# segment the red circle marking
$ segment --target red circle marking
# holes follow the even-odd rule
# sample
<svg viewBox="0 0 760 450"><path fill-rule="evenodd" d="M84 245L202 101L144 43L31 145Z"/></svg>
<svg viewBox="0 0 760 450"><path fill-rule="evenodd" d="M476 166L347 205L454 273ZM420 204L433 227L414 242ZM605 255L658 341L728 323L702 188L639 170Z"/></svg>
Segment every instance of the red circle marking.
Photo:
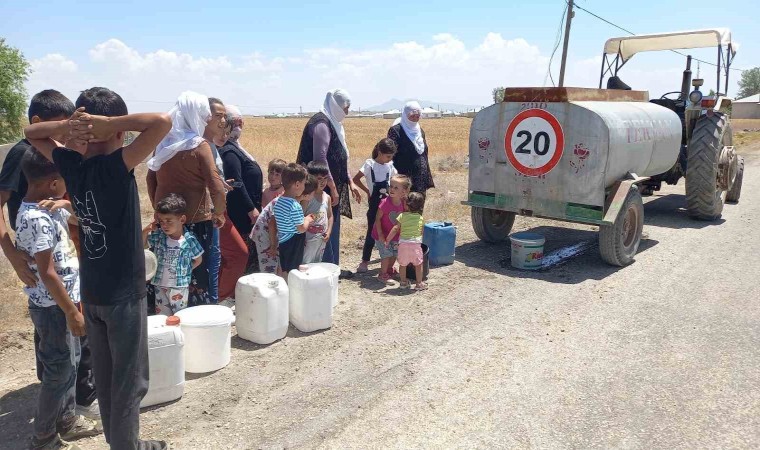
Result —
<svg viewBox="0 0 760 450"><path fill-rule="evenodd" d="M519 113L510 123L505 134L505 152L508 159L515 169L524 175L534 177L547 174L557 165L561 158L564 150L564 137L562 127L556 118L550 113L541 109L529 109ZM547 163L540 167L532 168L522 165L517 159L514 154L511 137L518 124L524 120L531 117L536 117L546 120L555 132L556 144L554 154L551 159Z"/></svg>

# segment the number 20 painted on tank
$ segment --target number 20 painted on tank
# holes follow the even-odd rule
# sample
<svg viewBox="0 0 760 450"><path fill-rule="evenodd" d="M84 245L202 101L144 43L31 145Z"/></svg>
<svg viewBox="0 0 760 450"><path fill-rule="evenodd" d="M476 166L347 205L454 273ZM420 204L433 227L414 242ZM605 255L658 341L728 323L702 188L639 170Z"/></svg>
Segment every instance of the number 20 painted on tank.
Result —
<svg viewBox="0 0 760 450"><path fill-rule="evenodd" d="M520 173L526 176L535 177L546 175L558 164L562 157L564 145L564 137L562 128L558 120L548 111L540 109L528 109L517 114L507 127L505 138L505 150L507 158L515 169Z"/></svg>

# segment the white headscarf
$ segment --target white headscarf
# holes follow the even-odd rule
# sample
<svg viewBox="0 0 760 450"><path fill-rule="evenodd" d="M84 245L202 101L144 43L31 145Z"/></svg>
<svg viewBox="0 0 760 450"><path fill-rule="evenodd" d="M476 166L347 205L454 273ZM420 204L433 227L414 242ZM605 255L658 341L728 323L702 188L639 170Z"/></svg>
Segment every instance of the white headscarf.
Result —
<svg viewBox="0 0 760 450"><path fill-rule="evenodd" d="M401 124L402 127L407 136L411 141L413 143L418 154L424 153L425 147L425 143L422 135L422 131L419 122L413 122L407 117L414 112L421 113L421 108L418 102L414 101L410 101L405 104L401 117L394 121L393 125Z"/></svg>
<svg viewBox="0 0 760 450"><path fill-rule="evenodd" d="M345 139L345 133L342 122L346 116L344 109L347 105L350 107L351 101L348 92L342 89L335 89L337 90L327 92L325 100L321 112L327 116L335 130L347 156L349 156L349 151Z"/></svg>
<svg viewBox="0 0 760 450"><path fill-rule="evenodd" d="M158 171L164 163L181 151L192 150L204 142L203 136L208 120L211 116L211 112L208 97L191 91L181 93L175 105L169 112L172 119L172 128L156 148L155 154L147 163L149 170Z"/></svg>
<svg viewBox="0 0 760 450"><path fill-rule="evenodd" d="M229 136L229 140L233 142L247 157L253 161L255 161L255 159L247 150L243 148L239 141L239 139L242 133L242 128L234 124ZM240 110L237 106L233 105L226 105L227 120L233 119L234 120L243 118L242 114Z"/></svg>

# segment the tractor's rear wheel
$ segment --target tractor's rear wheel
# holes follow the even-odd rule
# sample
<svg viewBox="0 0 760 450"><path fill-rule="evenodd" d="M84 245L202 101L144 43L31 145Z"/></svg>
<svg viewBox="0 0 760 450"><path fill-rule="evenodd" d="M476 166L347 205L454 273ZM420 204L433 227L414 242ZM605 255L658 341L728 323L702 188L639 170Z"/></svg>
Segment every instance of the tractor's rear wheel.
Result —
<svg viewBox="0 0 760 450"><path fill-rule="evenodd" d="M686 178L686 188L687 210L690 217L701 220L717 220L721 215L726 191L718 186L719 171L719 165L721 154L726 146L730 146L732 141L732 134L725 115L721 113L716 112L709 115L703 115L697 121L688 148Z"/></svg>
<svg viewBox="0 0 760 450"><path fill-rule="evenodd" d="M480 240L491 243L503 241L507 239L515 220L515 213L504 211L478 207L471 207L471 214L472 224L476 235Z"/></svg>
<svg viewBox="0 0 760 450"><path fill-rule="evenodd" d="M632 186L629 191L622 207L613 225L604 225L600 227L599 240L600 253L603 260L611 265L620 267L629 265L633 262L639 247L643 230L644 212L643 201L637 186Z"/></svg>
<svg viewBox="0 0 760 450"><path fill-rule="evenodd" d="M744 159L742 156L738 156L738 167L735 179L733 184L726 196L726 201L733 203L738 203L741 193L743 177L743 174L745 166Z"/></svg>

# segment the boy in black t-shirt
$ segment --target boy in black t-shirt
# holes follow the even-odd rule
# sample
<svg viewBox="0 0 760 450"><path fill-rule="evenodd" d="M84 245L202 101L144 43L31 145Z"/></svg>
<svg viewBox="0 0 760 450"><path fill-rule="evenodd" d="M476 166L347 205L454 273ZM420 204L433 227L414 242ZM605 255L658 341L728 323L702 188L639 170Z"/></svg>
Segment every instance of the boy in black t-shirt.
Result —
<svg viewBox="0 0 760 450"><path fill-rule="evenodd" d="M148 363L145 273L139 198L133 169L150 155L172 126L169 115L154 113L128 115L126 104L119 95L105 88L96 87L83 91L76 102L77 111L71 120L33 124L24 131L32 145L57 165L66 183L79 222L82 253L81 260L81 291L98 389L98 397L106 440L113 449L154 449L167 448L163 441L139 441L139 405L148 388ZM121 147L126 131L140 132L139 136L128 147ZM70 149L64 148L51 137L68 135Z"/></svg>

